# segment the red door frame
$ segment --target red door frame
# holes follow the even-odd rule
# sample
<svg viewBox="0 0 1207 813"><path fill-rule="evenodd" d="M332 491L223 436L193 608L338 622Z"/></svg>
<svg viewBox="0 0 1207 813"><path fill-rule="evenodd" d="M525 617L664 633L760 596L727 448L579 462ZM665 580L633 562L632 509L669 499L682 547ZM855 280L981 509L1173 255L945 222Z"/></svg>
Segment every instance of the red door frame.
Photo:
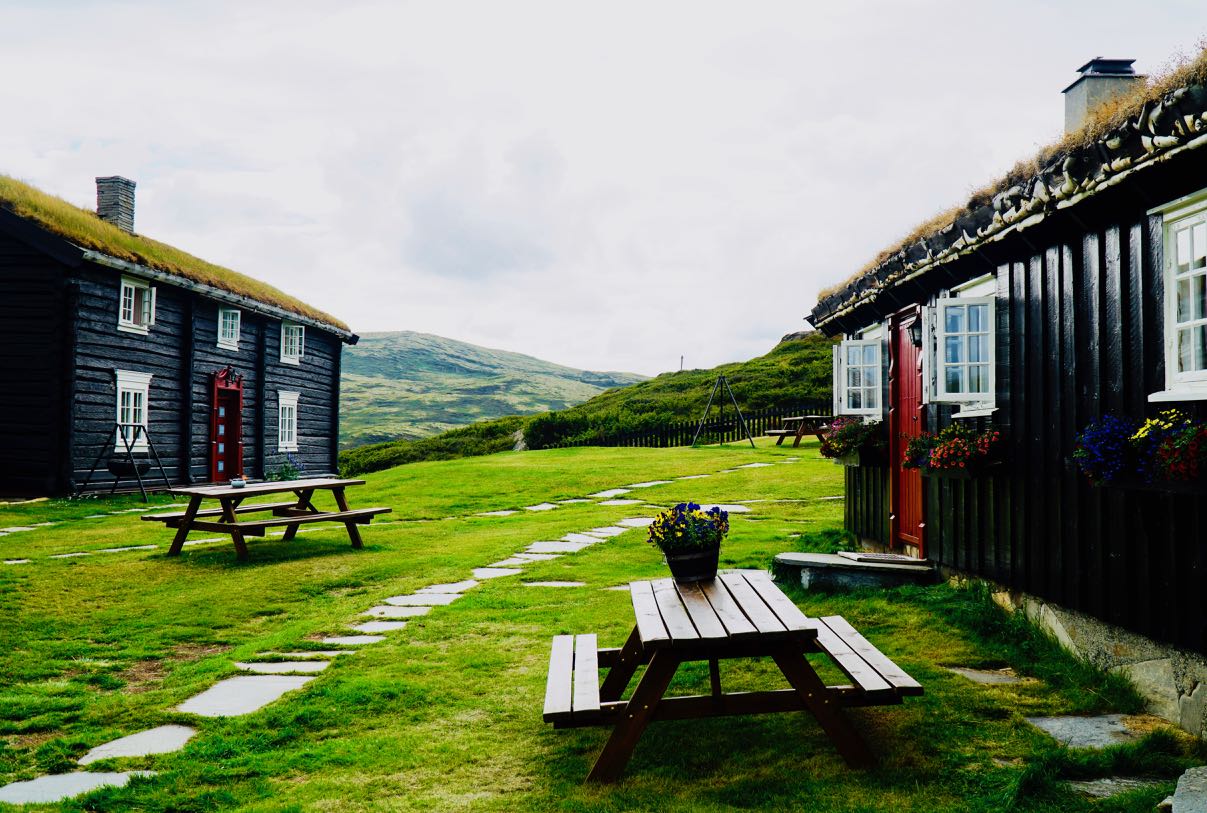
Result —
<svg viewBox="0 0 1207 813"><path fill-rule="evenodd" d="M236 476L243 477L243 449L242 418L244 402L243 395L243 376L228 367L213 374L211 393L211 434L210 477L212 482L221 482ZM225 399L221 396L234 396L236 403L233 416L228 408L226 418L228 434L221 438L229 451L224 455L227 462L226 471L222 472L217 471L218 455L217 451L219 442L218 429L219 407Z"/></svg>
<svg viewBox="0 0 1207 813"><path fill-rule="evenodd" d="M891 316L888 323L889 371L889 395L888 414L890 469L890 548L896 550L915 543L902 537L903 530L900 526L902 511L902 487L907 477L917 486L909 490L916 494L917 503L913 506L919 519L916 537L917 554L921 559L926 557L925 520L925 503L922 497L922 486L919 472L915 469L905 469L902 465L906 443L899 428L899 422L911 418L921 432L925 425L925 407L920 396L913 415L898 414L898 403L903 375L917 376L918 392L922 393L922 350L917 351L914 371L898 371L897 347L899 339L909 342L908 329L921 320L921 308L915 304Z"/></svg>

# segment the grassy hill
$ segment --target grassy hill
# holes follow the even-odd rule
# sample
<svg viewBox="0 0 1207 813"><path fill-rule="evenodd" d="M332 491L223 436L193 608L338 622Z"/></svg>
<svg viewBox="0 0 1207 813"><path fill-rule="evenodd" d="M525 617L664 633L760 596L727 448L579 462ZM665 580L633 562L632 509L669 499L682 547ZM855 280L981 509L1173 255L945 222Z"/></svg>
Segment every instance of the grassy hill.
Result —
<svg viewBox="0 0 1207 813"><path fill-rule="evenodd" d="M831 391L831 340L816 332L800 337L789 337L766 355L744 362L727 364L711 369L666 373L640 383L604 392L577 406L526 418L514 416L474 423L425 439L372 444L342 452L341 467L347 474L359 474L423 460L440 460L498 452L513 448L519 431L530 448L547 448L558 443L607 432L636 430L699 416L719 373L727 376L740 406L745 410L794 405L816 400L829 400Z"/></svg>
<svg viewBox="0 0 1207 813"><path fill-rule="evenodd" d="M341 445L345 447L398 439L415 440L486 419L556 410L578 404L608 389L641 381L646 377L624 372L595 372L569 368L517 353L491 349L428 334L405 331L364 334L358 344L346 349L343 356Z"/></svg>

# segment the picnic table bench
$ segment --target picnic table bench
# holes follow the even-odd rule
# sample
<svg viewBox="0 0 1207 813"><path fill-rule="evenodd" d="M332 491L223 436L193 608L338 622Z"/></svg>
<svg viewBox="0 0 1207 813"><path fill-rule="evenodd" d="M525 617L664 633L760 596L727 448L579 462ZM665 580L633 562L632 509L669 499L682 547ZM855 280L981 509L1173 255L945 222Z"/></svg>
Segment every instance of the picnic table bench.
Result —
<svg viewBox="0 0 1207 813"><path fill-rule="evenodd" d="M239 488L227 485L175 488L172 493L189 497L190 501L185 511L143 515L141 520L163 522L166 527L177 529L168 553L169 557L179 555L190 532L198 530L230 534L239 560L247 560L248 554L245 536L265 536L269 528L285 527L284 537L286 541L294 539L300 525L321 522L339 522L345 525L353 548L361 548L363 544L357 525L370 523L374 516L391 512L389 507L350 509L344 491L349 487L363 485L366 481L334 478L314 478L302 480L277 481L249 484ZM322 511L313 504L315 491L330 491L338 507L338 511ZM243 504L248 498L289 492L294 493L294 499L280 502ZM273 518L241 521L239 515L270 512ZM207 499L218 500L220 508L202 509L201 503Z"/></svg>
<svg viewBox="0 0 1207 813"><path fill-rule="evenodd" d="M821 434L827 427L830 417L822 415L806 415L800 416L785 417L781 419L780 429L765 429L765 435L778 437L776 445L781 445L786 437L794 437L793 448L798 447L805 434L813 434L821 441Z"/></svg>
<svg viewBox="0 0 1207 813"><path fill-rule="evenodd" d="M644 729L650 722L734 715L810 711L850 766L861 767L872 764L873 756L845 714L843 707L898 704L903 697L923 694L922 687L839 616L809 618L761 571L725 572L709 583L679 584L671 579L631 582L630 589L636 624L622 648L598 648L596 634L557 635L552 642L543 717L556 728L609 725L613 729L587 780L610 783L619 779ZM788 682L789 689L732 693L722 692L719 660L771 656ZM680 663L708 661L711 694L694 696L663 696ZM852 683L825 686L805 656L809 653L826 653ZM647 667L628 701L621 697L640 665ZM601 684L599 670L607 670Z"/></svg>

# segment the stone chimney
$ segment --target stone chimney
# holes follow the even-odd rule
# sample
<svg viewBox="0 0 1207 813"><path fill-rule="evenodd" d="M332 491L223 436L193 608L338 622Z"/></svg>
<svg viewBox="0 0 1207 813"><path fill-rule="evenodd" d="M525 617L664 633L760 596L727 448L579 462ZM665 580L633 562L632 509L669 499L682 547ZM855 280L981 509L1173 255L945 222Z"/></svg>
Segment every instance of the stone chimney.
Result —
<svg viewBox="0 0 1207 813"><path fill-rule="evenodd" d="M96 177L97 197L97 215L102 219L132 234L134 230L135 196L135 182L120 176Z"/></svg>
<svg viewBox="0 0 1207 813"><path fill-rule="evenodd" d="M1093 109L1110 99L1128 92L1139 82L1143 82L1145 76L1136 74L1133 68L1134 59L1107 59L1096 57L1077 69L1081 73L1080 77L1062 91L1065 97L1065 133L1073 132L1082 126Z"/></svg>

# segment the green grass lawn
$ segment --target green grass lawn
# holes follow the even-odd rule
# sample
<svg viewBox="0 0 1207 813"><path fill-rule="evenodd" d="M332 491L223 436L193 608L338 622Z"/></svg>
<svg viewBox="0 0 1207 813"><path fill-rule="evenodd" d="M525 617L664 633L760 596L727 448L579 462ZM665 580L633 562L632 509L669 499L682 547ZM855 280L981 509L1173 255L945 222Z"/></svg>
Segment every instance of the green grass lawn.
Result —
<svg viewBox="0 0 1207 813"><path fill-rule="evenodd" d="M722 566L767 568L777 551L833 545L842 517L841 472L807 444L796 450L762 444L759 448L643 449L567 449L415 464L371 475L350 496L354 506L390 505L395 512L365 529L365 549L352 551L342 528L302 533L294 542L251 540L251 563L237 565L230 543L190 546L178 560L164 557L169 533L133 513L87 518L142 506L131 498L0 507L0 527L58 524L0 537L0 559L30 558L29 564L0 565L0 784L75 769L75 760L93 746L167 722L190 724L200 732L180 753L94 764L90 769L151 769L159 775L64 803L66 810L633 810L998 811L1148 811L1173 784L1100 803L1085 802L1054 780L1101 774L1113 767L1171 778L1194 754L1183 740L1158 732L1140 745L1092 756L1058 749L1021 719L1022 714L1138 709L1138 700L1126 685L1073 662L1018 621L998 612L980 591L942 586L847 594L791 593L809 615L841 614L926 686L926 695L901 705L849 712L882 761L873 771L849 771L811 718L798 714L654 724L643 737L621 785L591 788L582 782L607 735L603 729L554 730L540 720L549 643L555 633L597 632L602 646L619 646L633 623L628 594L604 589L634 579L666 576L661 559L637 529L572 555L527 566L522 576L487 581L454 603L337 662L304 688L245 718L199 719L169 709L237 671L232 664L265 651L316 648L322 634L339 634L373 603L435 583L458 580L535 542L650 513L646 507L579 504L503 517L474 517L474 513L577 497L630 483L710 472L709 479L678 481L625 495L655 502L756 500L750 514L734 514ZM726 662L721 677L731 690L780 687L783 681L763 663ZM1008 666L1031 678L1014 686L980 687L943 669L943 665ZM707 690L707 670L684 667L671 687L674 692ZM158 549L55 559L52 555L148 544ZM583 580L584 588L522 587L532 580ZM718 473L755 460L778 465Z"/></svg>

